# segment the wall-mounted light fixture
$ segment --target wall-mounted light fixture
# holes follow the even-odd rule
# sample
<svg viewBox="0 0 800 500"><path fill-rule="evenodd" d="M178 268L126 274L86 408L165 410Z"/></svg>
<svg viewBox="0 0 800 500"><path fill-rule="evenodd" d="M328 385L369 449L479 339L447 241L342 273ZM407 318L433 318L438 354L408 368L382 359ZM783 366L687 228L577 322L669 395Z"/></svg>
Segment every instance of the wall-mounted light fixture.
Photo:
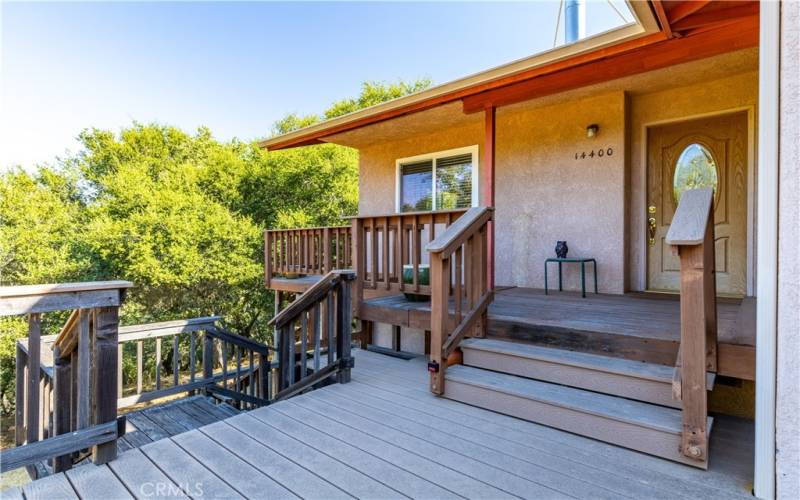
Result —
<svg viewBox="0 0 800 500"><path fill-rule="evenodd" d="M599 130L599 126L596 124L592 124L588 126L587 126L586 130L587 138L593 138L598 134Z"/></svg>

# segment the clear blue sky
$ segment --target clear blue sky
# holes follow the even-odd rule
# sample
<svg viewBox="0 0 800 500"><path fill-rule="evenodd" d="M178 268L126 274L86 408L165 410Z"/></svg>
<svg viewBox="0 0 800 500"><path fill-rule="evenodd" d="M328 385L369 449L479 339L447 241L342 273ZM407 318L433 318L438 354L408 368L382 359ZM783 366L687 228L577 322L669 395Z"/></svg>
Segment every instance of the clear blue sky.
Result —
<svg viewBox="0 0 800 500"><path fill-rule="evenodd" d="M430 78L438 84L552 48L559 1L550 1L506 3L276 3L187 3L2 3L0 70L0 170L16 163L28 168L79 148L75 138L83 128L96 127L118 131L133 121L171 124L192 132L201 124L209 127L217 138L250 140L266 136L273 122L289 112L318 113L335 100L358 94L361 81ZM588 1L587 30L590 35L622 23L607 1ZM615 0L615 5L632 19L622 1ZM563 20L559 37L563 42Z"/></svg>

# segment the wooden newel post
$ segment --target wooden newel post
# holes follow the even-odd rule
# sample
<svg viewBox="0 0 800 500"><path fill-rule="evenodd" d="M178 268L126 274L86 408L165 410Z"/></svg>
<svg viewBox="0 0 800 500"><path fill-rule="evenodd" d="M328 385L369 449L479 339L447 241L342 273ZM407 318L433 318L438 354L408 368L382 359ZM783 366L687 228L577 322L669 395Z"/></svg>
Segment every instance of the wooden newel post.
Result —
<svg viewBox="0 0 800 500"><path fill-rule="evenodd" d="M213 375L213 337L206 331L204 334L204 338L202 359L203 365L203 378L207 380L211 379Z"/></svg>
<svg viewBox="0 0 800 500"><path fill-rule="evenodd" d="M680 301L681 331L679 359L680 396L682 403L682 422L681 453L690 458L707 464L708 456L706 371L715 371L717 366L716 297L714 266L714 239L713 194L712 189L697 189L684 192L667 236L667 243L677 247L680 260Z"/></svg>
<svg viewBox="0 0 800 500"><path fill-rule="evenodd" d="M340 383L346 383L350 382L352 357L351 353L352 331L352 316L351 283L355 279L355 274L351 272L343 272L340 276L340 280L336 296L336 313L337 329L338 335L336 339L337 357L339 362L343 364L342 369L338 372L337 381Z"/></svg>
<svg viewBox="0 0 800 500"><path fill-rule="evenodd" d="M443 347L448 320L448 307L450 276L449 277L450 261L443 253L431 254L430 259L431 309L431 341L429 371L430 375L430 391L441 396L444 392L444 378L447 361L443 355Z"/></svg>
<svg viewBox="0 0 800 500"><path fill-rule="evenodd" d="M28 315L29 326L28 337L27 382L26 394L26 417L27 443L38 441L39 435L40 370L41 330L41 325L40 314L36 313L32 313Z"/></svg>
<svg viewBox="0 0 800 500"><path fill-rule="evenodd" d="M26 398L25 394L26 388L26 381L27 355L22 347L18 342L16 346L16 355L15 366L16 370L15 379L15 445L18 446L24 444L26 438L25 433L25 404Z"/></svg>
<svg viewBox="0 0 800 500"><path fill-rule="evenodd" d="M119 310L118 306L96 308L95 316L94 371L94 395L95 399L93 425L115 421L117 417L117 393L118 331L119 323L118 316ZM94 464L101 464L106 463L116 458L117 451L116 440L93 447L92 453Z"/></svg>

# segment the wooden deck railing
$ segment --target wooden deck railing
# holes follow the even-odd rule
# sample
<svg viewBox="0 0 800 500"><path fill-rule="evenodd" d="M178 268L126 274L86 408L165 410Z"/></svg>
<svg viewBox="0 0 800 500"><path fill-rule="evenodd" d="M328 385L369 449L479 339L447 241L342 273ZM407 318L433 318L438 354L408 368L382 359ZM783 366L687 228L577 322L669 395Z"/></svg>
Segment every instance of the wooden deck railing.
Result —
<svg viewBox="0 0 800 500"><path fill-rule="evenodd" d="M292 396L335 375L338 382L343 383L349 382L353 359L351 355L352 317L351 285L356 275L351 271L331 271L271 320L270 324L274 326L278 343L278 393L273 399L278 401Z"/></svg>
<svg viewBox="0 0 800 500"><path fill-rule="evenodd" d="M327 227L305 228L278 230L266 230L264 234L265 240L265 281L269 288L272 277L277 274L323 275L335 269L351 268L351 229L349 225L339 227Z"/></svg>
<svg viewBox="0 0 800 500"><path fill-rule="evenodd" d="M220 316L205 317L121 327L119 337L118 407L122 408L136 404L178 394L200 390L213 393L229 399L238 408L260 406L268 397L269 347L242 336L223 330L218 324ZM135 344L136 371L134 384L124 384L122 368L124 360L133 351L124 347L129 344ZM145 362L144 342L154 343L153 364ZM163 340L166 340L172 355L162 360ZM253 374L258 375L252 384L245 382ZM135 386L133 394L125 394L129 385ZM144 369L151 370L149 374Z"/></svg>
<svg viewBox="0 0 800 500"><path fill-rule="evenodd" d="M27 315L29 327L27 340L17 343L16 360L16 403L15 440L17 447L3 452L0 461L3 471L13 467L27 466L31 475L36 476L35 463L54 457L54 470L63 470L71 466L73 454L90 447L94 463L104 463L116 457L116 440L124 431L117 420L117 375L118 309L124 298L125 291L133 284L123 281L21 286L0 288L0 316ZM73 313L59 335L51 338L54 344L54 351L42 353L41 314L71 309ZM42 358L53 362L51 370L42 370Z"/></svg>
<svg viewBox="0 0 800 500"><path fill-rule="evenodd" d="M430 253L431 313L431 338L429 371L431 372L430 389L436 394L444 394L444 379L448 358L465 336L484 337L487 324L487 310L493 299L493 292L487 279L488 255L487 249L488 237L488 224L493 218L493 209L488 207L477 207L469 210L434 240L427 245L426 250Z"/></svg>
<svg viewBox="0 0 800 500"><path fill-rule="evenodd" d="M683 425L681 447L681 454L700 462L707 462L708 457L706 373L717 371L717 335L714 232L713 193L712 189L695 189L683 193L667 234L666 242L677 249L680 259L680 305L681 325L680 344L673 394L682 401L682 413Z"/></svg>
<svg viewBox="0 0 800 500"><path fill-rule="evenodd" d="M425 273L420 270L431 263L423 251L426 244L434 240L438 232L443 231L465 213L464 209L446 211L402 213L379 216L361 216L352 218L353 249L355 270L357 276L355 294L357 303L363 300L363 290L383 291L387 293L405 292L423 295L431 295L430 283L425 283ZM410 278L409 283L405 283L403 278L404 268L409 268Z"/></svg>

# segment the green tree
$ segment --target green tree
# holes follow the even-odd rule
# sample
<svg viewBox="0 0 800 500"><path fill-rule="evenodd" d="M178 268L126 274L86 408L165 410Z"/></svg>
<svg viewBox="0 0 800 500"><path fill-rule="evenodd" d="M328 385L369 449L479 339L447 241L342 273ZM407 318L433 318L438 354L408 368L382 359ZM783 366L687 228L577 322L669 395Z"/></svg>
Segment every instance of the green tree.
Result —
<svg viewBox="0 0 800 500"><path fill-rule="evenodd" d="M263 288L263 228L342 224L341 216L356 214L358 197L358 159L356 150L330 144L265 153L254 143L217 141L206 127L190 134L171 126L135 123L118 134L92 128L80 134L81 152L58 162L56 169L41 168L31 175L19 169L0 175L0 281L3 285L111 279L124 279L135 283L122 309L121 321L126 324L221 314L231 330L266 341L270 339L267 323L272 311L272 296ZM365 83L358 98L339 101L321 114L302 117L290 115L274 124L273 133L283 133L428 87L429 80L407 83ZM5 411L13 399L13 358L15 341L26 332L24 318L5 318L0 325L0 389ZM56 333L66 317L45 314L45 333Z"/></svg>

